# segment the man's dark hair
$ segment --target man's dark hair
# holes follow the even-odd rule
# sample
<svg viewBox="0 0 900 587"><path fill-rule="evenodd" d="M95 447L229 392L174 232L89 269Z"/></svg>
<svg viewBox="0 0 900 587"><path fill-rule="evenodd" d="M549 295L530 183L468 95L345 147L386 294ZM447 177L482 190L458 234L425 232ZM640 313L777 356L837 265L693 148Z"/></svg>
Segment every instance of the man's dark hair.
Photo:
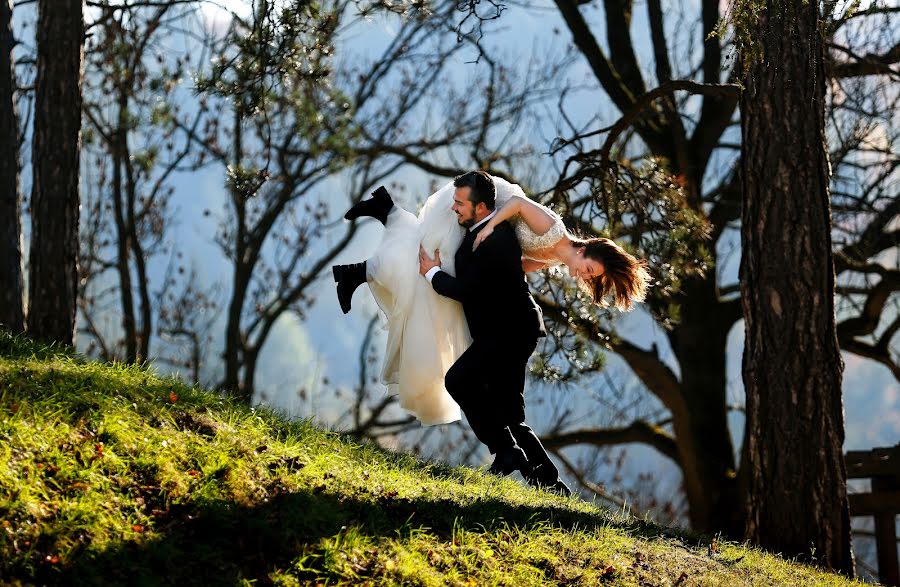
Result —
<svg viewBox="0 0 900 587"><path fill-rule="evenodd" d="M469 200L475 207L479 203L484 203L488 209L493 211L495 207L496 190L492 179L489 174L480 170L471 171L455 177L454 182L454 187L470 187L470 193Z"/></svg>

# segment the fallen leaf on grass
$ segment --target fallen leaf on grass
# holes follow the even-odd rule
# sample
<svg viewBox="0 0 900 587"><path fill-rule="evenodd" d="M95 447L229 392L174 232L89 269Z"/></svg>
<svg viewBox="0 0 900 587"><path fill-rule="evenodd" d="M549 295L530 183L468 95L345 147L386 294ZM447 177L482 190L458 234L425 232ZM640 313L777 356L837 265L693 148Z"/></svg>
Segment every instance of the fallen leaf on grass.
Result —
<svg viewBox="0 0 900 587"><path fill-rule="evenodd" d="M601 570L600 575L601 580L608 580L613 579L616 575L617 571L615 567L610 564Z"/></svg>

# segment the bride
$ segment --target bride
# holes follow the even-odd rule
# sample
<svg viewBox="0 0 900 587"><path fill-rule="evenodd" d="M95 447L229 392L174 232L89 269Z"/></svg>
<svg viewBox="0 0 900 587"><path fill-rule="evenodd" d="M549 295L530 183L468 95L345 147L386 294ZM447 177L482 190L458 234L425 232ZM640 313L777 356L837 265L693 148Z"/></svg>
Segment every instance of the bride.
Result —
<svg viewBox="0 0 900 587"><path fill-rule="evenodd" d="M462 174L430 196L417 216L395 205L384 186L378 187L370 199L359 202L344 215L349 220L364 216L376 217L385 227L383 238L374 255L361 263L333 266L339 302L345 315L350 310L352 293L365 281L387 320L388 337L381 377L389 392L398 395L401 407L414 415L426 426L452 422L461 419L460 409L444 387L444 374L472 343L461 303L436 293L419 272L418 256L420 244L425 251L439 251L443 271L455 276L454 257L465 232L452 208L455 188L465 183L467 174ZM473 246L477 248L501 221L509 221L514 227L523 253L522 264L525 272L565 263L570 275L597 304L607 306L606 296L612 296L618 309L631 310L634 301L643 301L650 278L644 261L636 259L611 240L604 238L580 239L569 233L558 214L528 198L520 186L491 175L496 190L495 215L480 232Z"/></svg>

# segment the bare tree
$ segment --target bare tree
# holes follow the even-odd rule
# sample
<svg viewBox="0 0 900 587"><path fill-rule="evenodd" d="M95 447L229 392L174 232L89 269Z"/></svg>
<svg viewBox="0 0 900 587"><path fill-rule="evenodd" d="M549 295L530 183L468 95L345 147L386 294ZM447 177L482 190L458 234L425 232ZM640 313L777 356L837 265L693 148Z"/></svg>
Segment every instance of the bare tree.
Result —
<svg viewBox="0 0 900 587"><path fill-rule="evenodd" d="M827 43L826 68L828 95L827 126L831 165L833 170L831 189L838 301L838 338L842 349L881 363L900 381L900 351L898 347L900 324L900 265L888 255L900 245L900 230L895 221L900 213L900 203L896 196L900 178L900 98L897 64L900 59L900 37L897 32L897 14L900 8L879 1L864 10L835 15L836 6L826 6L825 15L830 36Z"/></svg>
<svg viewBox="0 0 900 587"><path fill-rule="evenodd" d="M202 285L195 269L186 274L182 262L183 254L178 252L169 267L155 305L158 309L158 335L164 344L154 360L187 374L191 382L211 385L215 383L212 373L214 365L210 358L210 351L213 341L213 332L219 318L218 287Z"/></svg>
<svg viewBox="0 0 900 587"><path fill-rule="evenodd" d="M104 357L111 353L128 362L144 362L151 358L155 314L164 310L156 303L165 299L164 290L154 296L148 267L154 258L167 252L166 236L172 224L172 178L176 173L198 169L192 158L191 141L183 139L172 122L176 91L190 58L180 55L169 59L164 43L178 36L172 28L189 25L195 9L176 1L144 7L124 6L115 2L100 3L98 18L91 26L94 32L89 51L84 110L87 126L85 181L88 190L82 252L82 328ZM121 315L121 330L110 334L98 328L95 308L109 308L106 296L118 296L118 309ZM112 289L106 285L106 271L114 271L118 285Z"/></svg>

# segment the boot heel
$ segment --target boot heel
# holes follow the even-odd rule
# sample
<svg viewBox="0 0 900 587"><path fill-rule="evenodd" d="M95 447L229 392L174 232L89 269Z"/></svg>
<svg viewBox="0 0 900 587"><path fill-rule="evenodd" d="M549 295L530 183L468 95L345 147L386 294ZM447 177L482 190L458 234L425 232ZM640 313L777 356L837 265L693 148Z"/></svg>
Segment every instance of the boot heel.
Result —
<svg viewBox="0 0 900 587"><path fill-rule="evenodd" d="M342 271L343 267L339 265L336 265L332 267L333 277L335 282L339 282L341 278L342 274Z"/></svg>

